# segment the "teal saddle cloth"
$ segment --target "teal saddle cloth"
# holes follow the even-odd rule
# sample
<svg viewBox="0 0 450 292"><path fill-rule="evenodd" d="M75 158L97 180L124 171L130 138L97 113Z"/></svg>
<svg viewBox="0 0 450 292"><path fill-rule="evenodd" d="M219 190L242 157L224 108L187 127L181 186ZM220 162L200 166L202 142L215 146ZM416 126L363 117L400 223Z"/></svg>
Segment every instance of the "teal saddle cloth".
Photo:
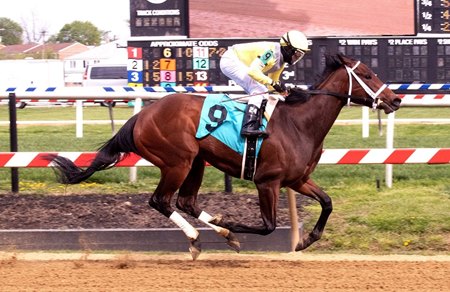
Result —
<svg viewBox="0 0 450 292"><path fill-rule="evenodd" d="M196 138L203 138L209 135L211 135L241 155L244 153L245 138L240 135L246 104L234 101L224 94L208 94L203 105L198 129L196 134ZM263 139L258 137L256 148L256 155L258 155ZM264 117L263 120L261 130L265 129L267 125L267 121Z"/></svg>

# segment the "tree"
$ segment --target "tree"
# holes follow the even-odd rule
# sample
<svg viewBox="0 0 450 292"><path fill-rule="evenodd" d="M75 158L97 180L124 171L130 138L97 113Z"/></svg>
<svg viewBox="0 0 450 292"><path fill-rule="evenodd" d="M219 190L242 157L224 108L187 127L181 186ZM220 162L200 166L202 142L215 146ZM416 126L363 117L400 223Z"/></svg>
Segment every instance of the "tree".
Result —
<svg viewBox="0 0 450 292"><path fill-rule="evenodd" d="M45 43L46 35L48 31L48 30L45 25L43 26L41 21L35 11L31 11L31 12L30 16L26 18L22 18L22 27L24 30L25 37L25 41L29 43Z"/></svg>
<svg viewBox="0 0 450 292"><path fill-rule="evenodd" d="M12 20L8 18L2 17L0 17L0 42L4 45L12 45L21 44L23 43L22 39L23 31L22 27L19 24Z"/></svg>
<svg viewBox="0 0 450 292"><path fill-rule="evenodd" d="M54 40L57 42L77 42L81 43L85 45L99 45L101 41L102 33L98 28L88 21L83 22L81 21L75 21L69 24L65 24L58 34Z"/></svg>

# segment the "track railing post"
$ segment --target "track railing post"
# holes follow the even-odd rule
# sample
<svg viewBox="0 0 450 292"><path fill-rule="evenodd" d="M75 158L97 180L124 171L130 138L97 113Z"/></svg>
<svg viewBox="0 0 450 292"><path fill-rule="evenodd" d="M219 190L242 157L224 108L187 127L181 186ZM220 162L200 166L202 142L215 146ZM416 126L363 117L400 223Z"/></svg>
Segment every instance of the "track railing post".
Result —
<svg viewBox="0 0 450 292"><path fill-rule="evenodd" d="M134 107L133 111L133 115L135 115L139 113L142 109L142 98L139 98L139 97L135 99ZM137 167L130 167L129 170L129 182L131 182L133 183L137 181Z"/></svg>
<svg viewBox="0 0 450 292"><path fill-rule="evenodd" d="M228 193L232 193L232 177L230 175L226 174L224 174L224 178L225 192Z"/></svg>
<svg viewBox="0 0 450 292"><path fill-rule="evenodd" d="M388 116L386 132L386 149L393 149L394 147L394 134L395 116L395 112L391 112ZM385 180L387 188L392 188L393 182L393 165L391 164L386 164Z"/></svg>
<svg viewBox="0 0 450 292"><path fill-rule="evenodd" d="M83 138L83 101L81 100L76 100L76 138Z"/></svg>
<svg viewBox="0 0 450 292"><path fill-rule="evenodd" d="M295 193L292 189L288 188L287 187L288 205L289 210L291 225L291 251L294 252L296 247L299 242L300 238L303 234L299 234L302 233L302 229L299 229L299 225L298 218L296 200Z"/></svg>
<svg viewBox="0 0 450 292"><path fill-rule="evenodd" d="M15 93L9 93L9 106L10 128L10 152L18 152L17 126L17 122L16 101L16 97ZM19 191L19 173L17 167L11 167L11 189L12 193L17 194Z"/></svg>

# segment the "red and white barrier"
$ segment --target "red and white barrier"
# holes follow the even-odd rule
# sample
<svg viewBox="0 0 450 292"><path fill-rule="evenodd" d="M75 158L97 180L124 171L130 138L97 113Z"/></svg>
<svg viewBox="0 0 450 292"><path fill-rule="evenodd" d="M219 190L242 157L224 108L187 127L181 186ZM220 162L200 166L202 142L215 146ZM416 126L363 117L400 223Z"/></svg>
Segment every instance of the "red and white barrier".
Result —
<svg viewBox="0 0 450 292"><path fill-rule="evenodd" d="M402 106L450 106L450 95L446 94L397 94L400 99L401 97L402 101Z"/></svg>
<svg viewBox="0 0 450 292"><path fill-rule="evenodd" d="M56 154L67 158L71 160L79 167L85 167L89 166L91 161L95 158L96 152L0 152L0 167L22 167L26 168L41 167L51 167L52 165L44 158L50 154ZM149 166L154 166L151 163L135 154L131 154L115 166L120 167Z"/></svg>
<svg viewBox="0 0 450 292"><path fill-rule="evenodd" d="M402 106L450 106L450 94L398 94L398 96L402 101ZM127 103L130 101L135 99L135 97L132 97L128 99L110 99L106 98L100 99L58 99L50 98L46 99L40 98L16 98L16 102L32 103L75 103L79 100L81 100L85 103L99 103L106 102ZM148 99L159 99L165 95L154 95ZM7 104L8 101L5 97L2 101L0 96L0 104Z"/></svg>
<svg viewBox="0 0 450 292"><path fill-rule="evenodd" d="M97 86L93 87L12 87L0 88L0 103L6 102L10 93L15 93L17 102L74 102L78 101L91 102L111 101L124 102L138 98L145 99L159 99L167 94L176 92L204 94L209 93L227 92L232 93L244 93L243 89L239 86L186 86L164 87L157 86L151 87L134 87L124 86L106 87ZM450 106L450 84L389 84L388 87L394 91L399 90L403 93L397 95L402 99L402 106ZM440 91L434 95L430 90ZM307 89L305 85L298 86Z"/></svg>
<svg viewBox="0 0 450 292"><path fill-rule="evenodd" d="M410 148L388 149L327 149L323 151L319 164L445 164L450 163L450 148L420 148L414 149Z"/></svg>
<svg viewBox="0 0 450 292"><path fill-rule="evenodd" d="M325 149L322 154L319 164L413 164L446 164L450 163L450 148L419 148L415 149L409 148L400 148L398 149ZM87 167L94 158L97 152L0 152L0 167L22 167L26 168L39 167L50 167L51 165L44 157L50 154L57 154L68 158L73 161L79 167ZM118 167L152 166L154 165L137 155L132 154L116 165Z"/></svg>

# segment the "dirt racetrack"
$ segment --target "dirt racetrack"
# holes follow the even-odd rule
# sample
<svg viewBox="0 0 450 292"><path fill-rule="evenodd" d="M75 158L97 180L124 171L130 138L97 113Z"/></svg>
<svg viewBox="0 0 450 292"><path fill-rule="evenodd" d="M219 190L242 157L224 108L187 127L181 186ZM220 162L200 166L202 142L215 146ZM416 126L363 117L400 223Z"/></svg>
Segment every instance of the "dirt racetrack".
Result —
<svg viewBox="0 0 450 292"><path fill-rule="evenodd" d="M392 256L318 255L302 253L268 254L203 253L197 261L192 261L188 253L162 254L99 254L79 253L63 254L0 252L0 291L165 291L335 291L450 291L450 257Z"/></svg>

